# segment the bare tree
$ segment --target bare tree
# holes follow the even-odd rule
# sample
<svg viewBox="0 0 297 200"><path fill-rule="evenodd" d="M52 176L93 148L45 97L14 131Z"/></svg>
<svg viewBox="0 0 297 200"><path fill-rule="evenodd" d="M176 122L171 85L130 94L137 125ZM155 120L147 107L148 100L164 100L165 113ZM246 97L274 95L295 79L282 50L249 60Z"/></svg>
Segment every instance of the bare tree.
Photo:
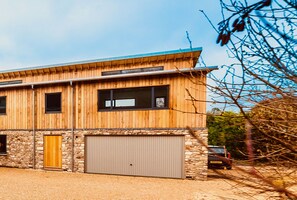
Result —
<svg viewBox="0 0 297 200"><path fill-rule="evenodd" d="M275 191L279 192L280 196L292 199L297 199L297 194L290 189L296 185L296 178L291 181L286 181L286 177L290 177L292 171L296 173L297 165L296 159L297 151L297 74L297 0L265 0L259 1L253 4L248 4L247 0L220 0L223 20L218 24L218 37L217 42L222 46L226 46L229 54L237 62L229 66L225 66L226 73L222 79L213 76L209 77L215 80L216 86L208 86L210 90L214 95L213 102L222 102L221 98L224 98L225 107L232 106L236 106L245 118L247 123L246 140L248 155L252 169L247 171L248 178L244 181L249 181L251 176L261 182L261 185L247 184L263 191ZM271 173L268 177L255 170L254 165L254 160L262 158L265 158L275 166L275 173ZM260 145L264 147L255 149ZM289 163L285 168L284 163Z"/></svg>

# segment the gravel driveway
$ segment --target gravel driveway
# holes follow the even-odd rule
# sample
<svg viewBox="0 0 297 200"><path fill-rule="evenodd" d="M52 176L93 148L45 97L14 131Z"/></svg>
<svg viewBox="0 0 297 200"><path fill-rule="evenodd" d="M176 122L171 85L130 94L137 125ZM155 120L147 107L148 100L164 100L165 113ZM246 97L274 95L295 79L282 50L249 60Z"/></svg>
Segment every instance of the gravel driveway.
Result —
<svg viewBox="0 0 297 200"><path fill-rule="evenodd" d="M226 180L214 178L211 178L207 181L182 180L178 179L145 178L143 177L117 176L109 175L89 174L62 172L36 170L26 169L4 168L0 168L0 199L57 199L133 199L206 199L240 199L236 190Z"/></svg>

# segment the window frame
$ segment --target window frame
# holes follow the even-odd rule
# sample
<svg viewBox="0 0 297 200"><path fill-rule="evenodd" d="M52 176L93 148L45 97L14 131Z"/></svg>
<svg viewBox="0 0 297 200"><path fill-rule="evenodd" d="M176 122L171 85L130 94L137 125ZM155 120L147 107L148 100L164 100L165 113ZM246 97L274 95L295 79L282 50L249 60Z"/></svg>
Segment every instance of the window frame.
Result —
<svg viewBox="0 0 297 200"><path fill-rule="evenodd" d="M134 87L124 88L106 89L98 90L97 93L97 110L98 112L115 111L124 111L143 110L158 110L169 109L169 92L170 88L169 85L160 85L158 86L154 86ZM137 108L137 106L125 107L126 108L120 107L114 107L114 102L118 99L114 99L113 97L114 95L114 91L119 90L133 89L137 90L142 88L150 88L151 104L151 106L146 108ZM109 91L109 95L110 97L109 101L112 103L110 107L111 108L100 108L100 92L102 92L103 91ZM162 96L158 95L156 97L155 93L155 89L161 87L165 87L167 91L166 92L165 97L163 94ZM156 98L160 98L160 97L164 98L165 102L164 107L157 107L156 104ZM131 99L133 99L132 96ZM105 106L105 101L104 104Z"/></svg>
<svg viewBox="0 0 297 200"><path fill-rule="evenodd" d="M45 93L45 114L53 114L62 113L62 92L55 92L51 93ZM47 104L48 98L46 98L50 95L56 95L54 94L58 95L59 93L60 97L60 109L59 111L55 110L54 111L52 110L48 110L48 106Z"/></svg>
<svg viewBox="0 0 297 200"><path fill-rule="evenodd" d="M5 100L5 112L0 112L0 115L6 115L7 113L7 96L0 96L0 98L4 98Z"/></svg>
<svg viewBox="0 0 297 200"><path fill-rule="evenodd" d="M0 135L0 145L3 137L4 139L4 151L1 150L1 145L0 148L0 156L3 155L7 155L7 135Z"/></svg>

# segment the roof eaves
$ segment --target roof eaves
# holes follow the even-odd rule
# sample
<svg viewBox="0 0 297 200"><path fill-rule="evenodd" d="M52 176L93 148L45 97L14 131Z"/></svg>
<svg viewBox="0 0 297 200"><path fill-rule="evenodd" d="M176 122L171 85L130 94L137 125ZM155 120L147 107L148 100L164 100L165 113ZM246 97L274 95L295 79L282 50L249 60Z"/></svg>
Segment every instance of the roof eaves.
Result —
<svg viewBox="0 0 297 200"><path fill-rule="evenodd" d="M63 63L57 64L45 65L32 67L20 68L16 69L12 69L0 71L0 73L10 73L24 71L32 70L36 70L48 68L63 67L65 66L78 65L90 63L102 62L115 61L123 60L140 58L147 57L159 56L166 55L184 53L188 53L193 52L202 51L202 47L196 47L194 48L182 49L157 52L141 54L132 55L115 57L107 58L95 59L82 61L72 62Z"/></svg>

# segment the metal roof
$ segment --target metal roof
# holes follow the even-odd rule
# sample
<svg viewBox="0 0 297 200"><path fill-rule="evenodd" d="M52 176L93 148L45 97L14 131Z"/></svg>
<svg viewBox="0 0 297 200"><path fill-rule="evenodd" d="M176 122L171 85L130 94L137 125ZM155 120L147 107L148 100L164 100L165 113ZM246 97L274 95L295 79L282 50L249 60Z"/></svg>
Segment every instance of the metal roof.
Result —
<svg viewBox="0 0 297 200"><path fill-rule="evenodd" d="M36 70L50 68L61 67L65 66L78 65L92 63L100 62L115 61L131 59L142 58L147 57L162 56L175 54L186 53L201 51L202 51L202 47L194 47L196 48L191 48L174 50L158 52L149 53L133 55L123 56L107 58L95 59L91 60L79 61L75 62L71 62L56 64L47 65L31 67L24 68L12 69L4 70L0 71L0 73L7 73L24 71L31 70Z"/></svg>

